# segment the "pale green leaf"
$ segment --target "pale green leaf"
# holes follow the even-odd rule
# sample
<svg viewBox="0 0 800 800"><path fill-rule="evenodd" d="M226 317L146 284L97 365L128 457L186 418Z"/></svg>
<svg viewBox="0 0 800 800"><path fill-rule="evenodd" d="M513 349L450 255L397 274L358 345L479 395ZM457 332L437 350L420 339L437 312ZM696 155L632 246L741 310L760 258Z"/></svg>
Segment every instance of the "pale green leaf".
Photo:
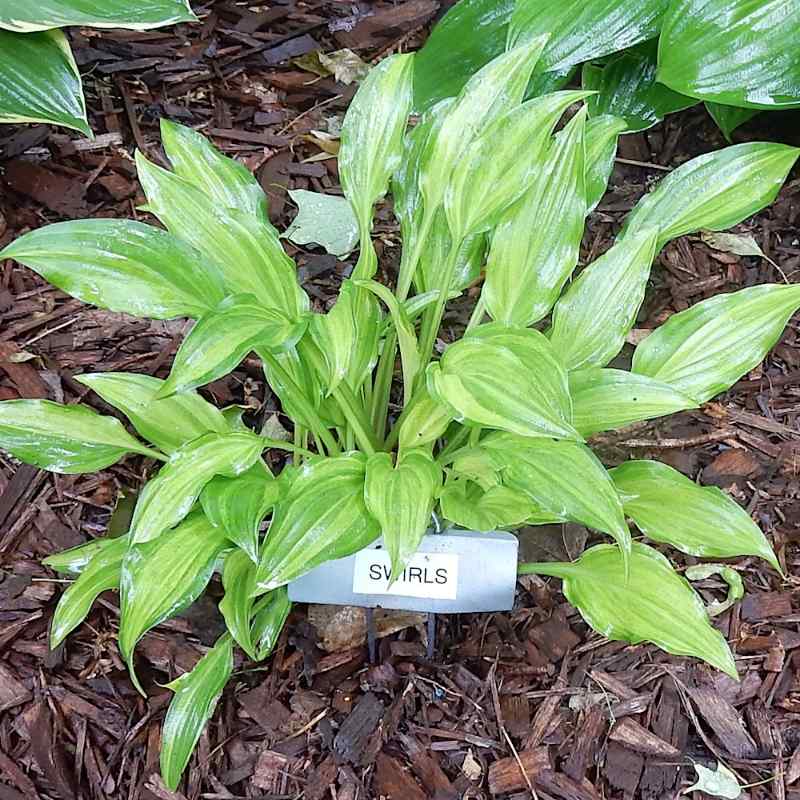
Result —
<svg viewBox="0 0 800 800"><path fill-rule="evenodd" d="M613 170L619 136L627 127L626 122L621 118L609 115L590 117L585 126L585 183L587 206L587 214L594 210L604 195Z"/></svg>
<svg viewBox="0 0 800 800"><path fill-rule="evenodd" d="M448 407L431 397L426 388L422 387L412 405L408 407L408 412L400 424L399 441L401 450L407 450L425 446L435 441L443 435L452 420L452 416Z"/></svg>
<svg viewBox="0 0 800 800"><path fill-rule="evenodd" d="M493 235L486 266L486 280L483 295L489 315L498 322L525 327L542 318L549 312L578 261L586 211L584 140L585 109L572 119L547 150L523 197L502 218ZM480 189L488 194L486 187Z"/></svg>
<svg viewBox="0 0 800 800"><path fill-rule="evenodd" d="M204 136L191 128L162 118L160 122L160 130L164 149L176 175L191 183L206 194L212 201L226 208L236 209L269 224L267 198L256 178L244 165L224 155Z"/></svg>
<svg viewBox="0 0 800 800"><path fill-rule="evenodd" d="M726 798L726 800L736 800L742 795L742 789L735 774L719 761L714 771L698 763L692 764L697 774L697 782L683 790L682 794L699 791L712 796Z"/></svg>
<svg viewBox="0 0 800 800"><path fill-rule="evenodd" d="M563 590L568 601L576 607L589 625L606 638L636 644L647 641L674 655L698 657L734 678L738 678L732 654L723 636L711 625L702 601L685 579L676 573L667 559L657 551L639 542L633 542L630 557L630 573L626 576L618 548L608 545L598 545L587 550L578 561L571 563L522 564L519 572L558 576L563 579Z"/></svg>
<svg viewBox="0 0 800 800"><path fill-rule="evenodd" d="M778 561L767 539L745 510L717 487L701 487L668 465L652 461L641 460L627 462L609 472L620 494L626 514L646 536L655 541L667 543L685 553L705 558L726 558L744 555L754 555L766 560L780 572Z"/></svg>
<svg viewBox="0 0 800 800"><path fill-rule="evenodd" d="M340 258L348 255L357 246L359 239L358 222L348 201L342 197L299 189L289 191L289 195L298 208L298 213L283 235L297 245L318 244L327 252Z"/></svg>
<svg viewBox="0 0 800 800"><path fill-rule="evenodd" d="M241 474L255 463L265 446L264 439L252 433L235 432L226 434L208 433L188 443L171 455L169 460L156 476L148 482L139 497L130 529L133 542L140 543L155 539L182 520L188 514L206 483L217 475L233 477ZM220 535L226 535L223 528Z"/></svg>
<svg viewBox="0 0 800 800"><path fill-rule="evenodd" d="M280 495L280 486L260 459L243 474L233 478L221 476L212 478L204 487L200 496L201 505L208 519L215 525L224 529L229 539L240 547L254 563L258 563L259 531L261 523L269 510L274 506Z"/></svg>
<svg viewBox="0 0 800 800"><path fill-rule="evenodd" d="M53 616L50 631L50 648L55 649L86 617L97 596L104 591L119 588L122 562L129 545L129 537L123 537L95 540L88 551L86 545L81 546L81 560L88 559L85 563L79 565L73 556L68 565L69 572L79 568L80 574L61 596ZM64 567L63 557L67 554L61 553L62 561L45 559L43 563L57 570L59 562Z"/></svg>
<svg viewBox="0 0 800 800"><path fill-rule="evenodd" d="M219 604L219 609L225 621L226 627L237 643L251 659L256 659L256 653L251 634L251 622L253 607L255 600L253 596L255 588L256 566L244 550L235 548L226 555L222 573L223 597Z"/></svg>
<svg viewBox="0 0 800 800"><path fill-rule="evenodd" d="M306 463L293 474L286 496L276 506L261 556L257 578L258 589L262 592L279 587L307 572L325 561L342 557L358 551L380 536L380 525L369 513L364 502L365 456L355 453L337 457L314 460Z"/></svg>
<svg viewBox="0 0 800 800"><path fill-rule="evenodd" d="M392 463L392 456L388 453L376 453L367 460L364 494L367 509L380 525L384 544L390 556L392 567L392 580L397 579L416 550L430 523L435 498L442 481L441 469L429 455L422 451L410 451L403 455L395 467Z"/></svg>
<svg viewBox="0 0 800 800"><path fill-rule="evenodd" d="M192 669L167 685L174 693L165 717L161 735L160 766L161 774L165 784L172 791L177 790L180 779L205 725L212 715L223 690L233 672L233 644L230 636L224 635L216 642L215 646L198 661Z"/></svg>
<svg viewBox="0 0 800 800"><path fill-rule="evenodd" d="M187 242L220 269L229 292L254 294L265 308L278 311L295 320L303 316L309 306L308 297L298 284L295 264L286 254L273 228L263 220L237 209L223 207L207 193L189 181L150 162L137 151L136 162L140 181L148 200L147 210L155 214L173 235Z"/></svg>
<svg viewBox="0 0 800 800"><path fill-rule="evenodd" d="M257 602L254 607L255 613L250 634L256 650L256 660L260 661L266 659L271 653L283 628L292 606L289 600L286 587L280 587L271 591Z"/></svg>
<svg viewBox="0 0 800 800"><path fill-rule="evenodd" d="M569 388L573 404L573 424L581 435L587 437L600 432L622 428L632 423L667 415L683 410L697 407L698 403L669 384L641 375L617 369L589 368L569 372Z"/></svg>
<svg viewBox="0 0 800 800"><path fill-rule="evenodd" d="M446 519L468 530L483 531L493 531L501 528L518 526L522 524L537 512L537 507L527 495L501 485L491 487L485 490L476 483L465 477L448 478L440 497L441 512Z"/></svg>
<svg viewBox="0 0 800 800"><path fill-rule="evenodd" d="M478 327L447 349L440 362L429 365L427 374L428 390L432 397L445 405L456 420L469 424L509 431L524 436L580 439L579 435L571 425L572 414L566 373L543 334L531 329L508 328L496 322Z"/></svg>
<svg viewBox="0 0 800 800"><path fill-rule="evenodd" d="M746 234L719 233L708 231L700 231L701 240L710 247L718 251L731 253L742 256L754 256L762 258L766 258L764 253L752 235Z"/></svg>
<svg viewBox="0 0 800 800"><path fill-rule="evenodd" d="M148 448L129 434L117 419L100 415L88 407L76 405L65 406L46 400L10 400L0 402L0 447L24 462L52 472L67 474L78 474L97 471L117 462L129 452L162 459L161 454Z"/></svg>
<svg viewBox="0 0 800 800"><path fill-rule="evenodd" d="M87 121L85 100L83 95L80 74L63 31L54 30L23 34L0 29L0 123L41 122L60 125L77 130L90 137L91 131Z"/></svg>
<svg viewBox="0 0 800 800"><path fill-rule="evenodd" d="M169 377L157 394L160 398L202 386L227 375L254 349L287 350L294 346L304 332L307 323L306 319L291 320L282 312L266 307L253 295L238 294L227 297L214 309L198 320L177 351Z"/></svg>
<svg viewBox="0 0 800 800"><path fill-rule="evenodd" d="M652 333L635 349L632 370L670 384L675 389L702 403L726 389L761 362L769 350L778 340L792 315L800 306L800 286L766 284L712 297L670 317L667 322Z"/></svg>
<svg viewBox="0 0 800 800"><path fill-rule="evenodd" d="M208 432L225 433L231 429L222 412L193 391L182 392L163 399L154 399L163 387L164 381L147 375L117 372L107 372L74 376L76 380L90 388L105 401L125 414L139 434L166 453L171 453L186 443Z"/></svg>
<svg viewBox="0 0 800 800"><path fill-rule="evenodd" d="M724 580L728 587L726 599L722 601L713 601L708 605L707 610L709 617L713 617L723 613L744 597L744 585L740 575L735 569L723 564L702 564L687 567L684 572L684 576L691 581L703 580L717 574Z"/></svg>
<svg viewBox="0 0 800 800"><path fill-rule="evenodd" d="M548 333L553 348L564 365L570 370L594 366L604 366L618 354L625 342L626 335L633 326L643 301L651 266L655 253L658 231L652 228L624 238L584 270L555 305L552 316L552 327Z"/></svg>
<svg viewBox="0 0 800 800"><path fill-rule="evenodd" d="M800 149L780 144L754 142L735 145L698 156L674 170L637 204L627 218L621 236L629 235L652 227L659 228L658 250L671 239L702 229L726 230L771 203L775 198L788 173L800 154Z"/></svg>
<svg viewBox="0 0 800 800"><path fill-rule="evenodd" d="M83 572L94 556L105 549L108 545L117 540L110 537L92 539L85 543L48 556L42 560L42 564L61 574L75 576Z"/></svg>
<svg viewBox="0 0 800 800"><path fill-rule="evenodd" d="M150 629L181 612L199 597L210 579L219 555L228 544L224 531L213 526L201 512L189 516L182 524L153 541L130 546L123 560L121 580L121 611L118 638L120 652L127 664L136 687L143 693L133 667L133 652L137 642Z"/></svg>

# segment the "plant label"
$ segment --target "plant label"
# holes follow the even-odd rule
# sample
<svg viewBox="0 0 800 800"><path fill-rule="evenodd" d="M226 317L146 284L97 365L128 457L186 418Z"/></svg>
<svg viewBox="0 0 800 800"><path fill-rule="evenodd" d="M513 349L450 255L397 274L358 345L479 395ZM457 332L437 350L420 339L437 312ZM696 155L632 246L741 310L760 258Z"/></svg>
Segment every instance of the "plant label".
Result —
<svg viewBox="0 0 800 800"><path fill-rule="evenodd" d="M391 566L389 555L380 540L355 554L339 560L326 562L288 585L289 598L293 601L444 613L510 610L513 606L516 577L518 542L516 537L506 532L484 533L451 530L443 533L426 535L401 575L390 586Z"/></svg>

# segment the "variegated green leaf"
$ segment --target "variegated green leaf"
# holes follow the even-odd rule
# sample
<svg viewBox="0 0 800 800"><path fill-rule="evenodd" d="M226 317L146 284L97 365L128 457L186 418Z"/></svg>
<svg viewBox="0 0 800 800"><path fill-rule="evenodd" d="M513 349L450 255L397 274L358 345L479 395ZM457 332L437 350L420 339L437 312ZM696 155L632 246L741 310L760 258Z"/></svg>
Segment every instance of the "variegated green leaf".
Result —
<svg viewBox="0 0 800 800"><path fill-rule="evenodd" d="M65 406L46 400L10 400L0 402L0 447L24 462L50 471L65 474L78 474L100 470L115 463L128 453L134 453L164 460L160 453L147 447L131 436L117 419L100 415L88 407L76 405Z"/></svg>
<svg viewBox="0 0 800 800"><path fill-rule="evenodd" d="M292 321L282 312L266 307L253 295L239 294L227 297L214 309L199 320L182 343L175 357L169 377L157 394L162 399L174 393L193 389L223 377L233 370L247 354L258 347L273 350L288 350L300 339L308 322L304 319Z"/></svg>
<svg viewBox="0 0 800 800"><path fill-rule="evenodd" d="M711 624L702 601L685 579L676 573L667 559L657 551L639 542L633 542L630 557L630 574L626 576L618 549L608 545L598 545L587 550L578 561L571 563L522 564L519 571L523 574L535 573L563 578L563 593L593 629L607 638L637 644L646 640L672 654L700 658L734 678L738 678L733 657L723 636Z"/></svg>
<svg viewBox="0 0 800 800"><path fill-rule="evenodd" d="M189 672L185 673L167 685L174 693L165 717L161 735L160 766L161 774L165 784L172 791L177 790L180 779L205 725L212 715L223 690L233 672L233 642L229 635L222 635L211 650L202 657Z"/></svg>
<svg viewBox="0 0 800 800"><path fill-rule="evenodd" d="M204 136L191 128L162 118L160 124L163 147L176 175L186 180L203 192L215 203L225 208L236 209L269 224L267 197L254 175L242 164L224 155Z"/></svg>
<svg viewBox="0 0 800 800"><path fill-rule="evenodd" d="M246 552L237 548L232 550L226 555L222 573L222 580L224 595L219 604L219 609L225 621L226 627L237 643L251 659L256 659L256 653L251 634L252 608L257 599L253 596L255 589L256 566Z"/></svg>
<svg viewBox="0 0 800 800"><path fill-rule="evenodd" d="M508 328L498 322L478 327L447 349L440 362L429 365L427 374L428 390L433 398L444 404L456 420L469 424L509 431L524 436L580 439L571 424L571 402L569 397L566 373L546 338L538 331L521 328Z"/></svg>
<svg viewBox="0 0 800 800"><path fill-rule="evenodd" d="M271 653L283 628L292 606L289 600L286 587L280 587L271 591L254 605L255 613L250 634L256 650L256 660L260 661L266 659Z"/></svg>
<svg viewBox="0 0 800 800"><path fill-rule="evenodd" d="M585 185L587 205L587 214L594 210L606 191L609 179L613 170L619 136L627 127L626 122L621 118L606 114L589 118L585 128Z"/></svg>
<svg viewBox="0 0 800 800"><path fill-rule="evenodd" d="M447 406L430 396L427 389L423 387L400 424L399 441L401 450L407 450L425 446L434 442L443 435L452 420L451 412Z"/></svg>
<svg viewBox="0 0 800 800"><path fill-rule="evenodd" d="M376 539L380 533L380 525L369 513L364 502L365 456L357 453L307 462L294 474L285 497L276 506L261 556L257 578L258 590L263 592L279 587L307 572L324 561L343 557L361 549Z"/></svg>
<svg viewBox="0 0 800 800"><path fill-rule="evenodd" d="M171 453L186 443L208 432L227 433L231 428L221 411L194 392L184 392L162 399L155 399L165 381L143 374L111 372L74 376L76 380L90 388L105 401L125 414L139 434L166 453Z"/></svg>
<svg viewBox="0 0 800 800"><path fill-rule="evenodd" d="M569 387L573 405L573 424L580 434L587 437L600 432L621 428L632 423L663 416L696 407L698 403L669 384L641 375L616 369L588 368L569 372Z"/></svg>
<svg viewBox="0 0 800 800"><path fill-rule="evenodd" d="M59 29L23 34L0 29L0 123L25 122L41 122L62 125L90 136L92 131L88 125L80 75L65 35Z"/></svg>
<svg viewBox="0 0 800 800"><path fill-rule="evenodd" d="M479 446L487 452L494 466L500 473L503 485L529 496L540 510L562 519L572 520L608 534L616 540L626 562L630 554L631 538L623 513L623 508L609 474L589 448L579 443L528 438L503 433L487 436Z"/></svg>
<svg viewBox="0 0 800 800"><path fill-rule="evenodd" d="M225 434L209 433L188 443L171 455L169 460L156 477L149 481L140 495L136 507L130 530L133 542L140 543L155 539L182 520L188 514L206 483L217 475L233 477L241 474L255 463L265 446L264 439L252 433L237 432ZM221 528L221 535L226 536L225 529Z"/></svg>
<svg viewBox="0 0 800 800"><path fill-rule="evenodd" d="M392 581L399 577L411 557L415 552L430 523L435 498L442 481L441 469L429 455L422 451L412 451L404 454L394 467L390 453L376 453L367 460L364 494L367 509L378 522L381 528L384 544L390 556L392 567Z"/></svg>
<svg viewBox="0 0 800 800"><path fill-rule="evenodd" d="M570 370L593 366L604 366L618 354L625 342L626 335L633 326L643 300L658 237L658 229L650 228L625 238L616 244L581 273L555 305L552 316L552 327L548 333L553 348L563 364Z"/></svg>
<svg viewBox="0 0 800 800"><path fill-rule="evenodd" d="M488 312L493 319L504 324L525 327L545 316L553 305L577 263L586 213L584 138L585 110L581 110L568 124L548 149L521 200L507 211L493 235L486 266L486 281L483 294Z"/></svg>
<svg viewBox="0 0 800 800"><path fill-rule="evenodd" d="M54 649L63 642L67 635L82 623L98 595L104 591L119 588L122 562L129 545L129 536L97 540L91 543L94 547L88 552L85 545L80 548L82 558L88 558L88 562L80 566L80 574L62 595L55 610L50 631L50 648ZM59 562L45 559L43 563L56 569ZM76 568L77 563L73 560L69 563L70 572Z"/></svg>
<svg viewBox="0 0 800 800"><path fill-rule="evenodd" d="M104 538L92 539L85 543L48 556L41 560L43 564L58 573L71 576L76 576L83 572L94 556L105 549L108 545L116 540L109 536Z"/></svg>
<svg viewBox="0 0 800 800"><path fill-rule="evenodd" d="M744 509L717 487L702 487L668 465L653 461L640 460L627 462L609 472L621 497L625 512L642 532L652 540L667 543L685 553L705 558L725 558L747 555L758 556L766 560L780 572L780 567L769 542Z"/></svg>
<svg viewBox="0 0 800 800"><path fill-rule="evenodd" d="M729 228L763 208L774 200L789 171L800 154L800 149L780 144L755 142L735 145L696 157L673 171L636 205L627 218L621 236L629 235L651 227L659 227L658 250L671 239L702 229L719 231Z"/></svg>
<svg viewBox="0 0 800 800"><path fill-rule="evenodd" d="M141 153L136 153L136 160L139 178L148 200L147 209L156 215L172 234L185 241L220 268L229 292L254 294L265 308L278 311L295 320L303 316L309 306L308 299L298 283L295 265L285 252L273 228L262 219L237 209L223 207L210 196L207 190L201 189L191 182L148 161Z"/></svg>
<svg viewBox="0 0 800 800"><path fill-rule="evenodd" d="M501 485L491 487L486 490L466 477L448 478L440 497L440 505L443 516L448 520L468 530L483 531L493 531L500 528L517 526L522 524L537 512L537 507L527 495Z"/></svg>
<svg viewBox="0 0 800 800"><path fill-rule="evenodd" d="M761 362L769 350L778 340L792 315L800 306L800 285L773 285L767 284L709 298L671 317L636 347L633 360L633 371L659 380L702 403L726 389Z"/></svg>
<svg viewBox="0 0 800 800"><path fill-rule="evenodd" d="M121 612L118 639L120 652L128 665L132 679L139 690L144 695L133 668L133 651L140 638L153 627L181 612L199 597L211 577L218 556L228 544L224 531L212 525L200 511L191 515L179 526L151 542L131 544L123 560L121 582Z"/></svg>
<svg viewBox="0 0 800 800"><path fill-rule="evenodd" d="M36 4L14 3L5 0L0 6L0 28L25 33L69 26L80 26L100 28L125 28L135 30L145 30L170 25L181 22L195 22L198 18L192 13L188 0L138 0L135 4L122 0L37 0Z"/></svg>
<svg viewBox="0 0 800 800"><path fill-rule="evenodd" d="M280 495L280 486L260 459L243 474L233 478L221 476L212 478L205 486L200 496L200 501L207 518L215 525L224 529L229 539L240 547L254 563L258 563L259 533L260 525L270 508L274 506Z"/></svg>

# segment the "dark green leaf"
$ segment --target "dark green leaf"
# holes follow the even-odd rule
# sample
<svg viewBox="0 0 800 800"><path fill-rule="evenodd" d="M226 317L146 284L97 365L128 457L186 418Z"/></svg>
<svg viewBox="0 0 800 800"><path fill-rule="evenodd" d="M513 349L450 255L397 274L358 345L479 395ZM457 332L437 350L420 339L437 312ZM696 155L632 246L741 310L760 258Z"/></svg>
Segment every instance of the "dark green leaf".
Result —
<svg viewBox="0 0 800 800"><path fill-rule="evenodd" d="M725 137L730 142L733 131L740 126L759 113L757 109L740 108L735 106L724 105L712 102L705 102L706 109Z"/></svg>

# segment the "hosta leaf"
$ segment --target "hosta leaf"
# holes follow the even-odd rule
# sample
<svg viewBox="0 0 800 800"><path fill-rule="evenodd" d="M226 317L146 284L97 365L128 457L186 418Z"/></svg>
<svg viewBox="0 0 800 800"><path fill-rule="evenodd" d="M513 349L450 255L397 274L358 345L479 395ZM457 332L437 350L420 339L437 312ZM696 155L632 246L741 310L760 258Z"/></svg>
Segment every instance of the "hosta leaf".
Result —
<svg viewBox="0 0 800 800"><path fill-rule="evenodd" d="M442 481L441 469L429 455L421 451L403 454L396 467L392 463L392 456L388 453L376 453L367 460L364 494L367 509L380 524L384 543L390 555L393 581L401 574L409 559L415 552L430 523L435 497Z"/></svg>
<svg viewBox="0 0 800 800"><path fill-rule="evenodd" d="M348 201L343 197L299 189L289 191L290 198L298 206L298 213L283 235L295 244L304 245L312 243L320 245L327 252L341 258L346 256L357 246L359 239L358 222Z"/></svg>
<svg viewBox="0 0 800 800"><path fill-rule="evenodd" d="M569 67L616 52L656 36L669 0L571 0L560 4L546 0L518 0L510 19L508 41L513 44L534 36L549 34L547 45L542 55L542 63L539 69L552 71Z"/></svg>
<svg viewBox="0 0 800 800"><path fill-rule="evenodd" d="M586 96L582 91L569 91L550 94L524 103L491 122L466 149L447 187L444 205L450 231L455 241L460 241L468 234L476 234L494 226L499 216L523 193L527 193L533 177L541 174L549 163L564 159L563 173L574 171L580 174L580 196L583 201L583 128L585 112L575 115L559 138L561 143L550 150L550 134L567 107ZM570 193L571 185L567 176L563 175L569 186L566 192Z"/></svg>
<svg viewBox="0 0 800 800"><path fill-rule="evenodd" d="M664 19L659 45L659 80L677 91L705 100L755 108L771 108L791 106L800 103L800 59L796 47L800 25L794 0L767 0L731 2L727 0L672 0Z"/></svg>
<svg viewBox="0 0 800 800"><path fill-rule="evenodd" d="M656 81L657 54L655 40L611 57L603 67L584 64L582 74L582 87L598 92L587 101L592 116L611 114L625 119L627 132L635 132L650 128L669 114L695 105L697 100L674 91Z"/></svg>
<svg viewBox="0 0 800 800"><path fill-rule="evenodd" d="M99 415L90 408L76 405L64 406L45 400L10 400L0 402L0 447L24 462L56 473L75 474L97 471L117 462L129 452L163 459L159 453L148 448L129 434L117 419Z"/></svg>
<svg viewBox="0 0 800 800"><path fill-rule="evenodd" d="M386 193L390 177L399 164L403 148L403 138L412 101L413 77L413 54L403 54L387 57L370 71L358 90L349 107L341 131L341 144L338 156L338 163L342 187L357 217L363 235L369 235L373 204ZM372 274L356 276L362 278L371 278Z"/></svg>
<svg viewBox="0 0 800 800"><path fill-rule="evenodd" d="M83 572L94 556L103 550L117 539L108 537L93 539L85 543L51 555L41 560L44 565L61 574L76 576Z"/></svg>
<svg viewBox="0 0 800 800"><path fill-rule="evenodd" d="M540 510L562 519L569 519L607 533L616 540L626 561L630 552L631 539L617 492L608 473L589 448L579 443L525 438L508 434L492 434L481 442L480 447L488 453L493 464L500 473L503 485L529 496Z"/></svg>
<svg viewBox="0 0 800 800"><path fill-rule="evenodd" d="M169 460L156 477L148 482L139 497L130 529L133 543L141 543L154 539L179 522L188 514L206 483L217 475L233 477L241 474L255 463L265 446L264 440L255 434L240 432L224 434L208 433L188 443L171 455ZM226 535L224 529L220 529L222 537Z"/></svg>
<svg viewBox="0 0 800 800"><path fill-rule="evenodd" d="M187 0L139 0L134 4L121 0L37 0L36 5L4 3L0 7L0 28L26 33L69 26L82 26L100 28L122 28L144 30L184 22L198 21L192 12Z"/></svg>
<svg viewBox="0 0 800 800"><path fill-rule="evenodd" d="M705 558L725 558L743 555L754 555L765 559L780 572L780 566L767 539L745 510L717 487L701 487L679 472L665 464L652 461L641 460L627 462L609 472L620 494L626 514L646 536L656 541L667 543L688 554Z"/></svg>
<svg viewBox="0 0 800 800"><path fill-rule="evenodd" d="M435 136L428 141L421 156L419 180L426 215L432 215L441 203L453 172L459 164L470 143L480 134L486 125L515 107L521 102L528 80L544 44L543 37L513 49L495 58L470 78L455 100L448 108Z"/></svg>
<svg viewBox="0 0 800 800"><path fill-rule="evenodd" d="M479 485L464 477L447 480L440 498L440 504L442 513L446 519L469 530L482 531L492 531L500 528L520 525L537 512L536 506L527 495L504 486L494 486L485 491Z"/></svg>
<svg viewBox="0 0 800 800"><path fill-rule="evenodd" d="M251 635L251 621L253 606L257 599L253 597L255 588L256 566L246 552L238 548L230 551L226 556L222 572L224 595L219 604L219 609L225 621L226 627L237 643L252 660L257 658Z"/></svg>
<svg viewBox="0 0 800 800"><path fill-rule="evenodd" d="M202 259L197 252L163 230L130 220L95 219L63 222L39 228L17 239L0 253L0 258L12 258L34 270L52 284L80 300L110 310L159 319L202 316L224 297L222 278L217 269Z"/></svg>
<svg viewBox="0 0 800 800"><path fill-rule="evenodd" d="M593 629L607 638L636 644L647 641L674 655L698 657L734 678L738 678L733 657L723 636L711 624L702 601L685 579L676 573L667 559L657 551L639 542L633 542L630 557L630 573L627 581L618 549L608 545L598 545L587 550L578 561L571 563L522 564L519 572L551 575L563 578L563 593Z"/></svg>
<svg viewBox="0 0 800 800"><path fill-rule="evenodd" d="M800 307L800 285L773 285L767 284L709 298L671 317L636 347L633 359L632 371L670 384L674 388L701 403L730 387L733 383L761 362L769 350L778 340L793 313Z"/></svg>
<svg viewBox="0 0 800 800"><path fill-rule="evenodd" d="M531 329L508 328L496 322L478 327L446 350L440 362L429 365L427 376L429 394L448 408L455 419L464 423L505 430L522 435L572 439L580 438L571 424L571 407L565 370L555 356L547 339L539 332Z"/></svg>
<svg viewBox="0 0 800 800"><path fill-rule="evenodd" d="M256 178L244 165L224 155L204 136L191 128L163 118L159 122L164 149L176 175L191 183L206 194L213 202L226 208L236 209L269 224L267 198Z"/></svg>
<svg viewBox="0 0 800 800"><path fill-rule="evenodd" d="M213 526L201 512L195 512L180 525L154 541L130 546L123 561L121 583L121 612L118 639L120 652L128 665L132 679L141 693L133 666L133 653L136 643L148 630L181 612L199 597L212 575L217 557L228 544L224 531Z"/></svg>
<svg viewBox="0 0 800 800"><path fill-rule="evenodd" d="M257 346L273 350L288 350L302 337L306 324L305 320L293 321L280 312L263 306L253 295L240 294L227 297L214 309L199 320L182 343L175 357L169 377L158 393L161 398L207 384L228 374Z"/></svg>
<svg viewBox="0 0 800 800"><path fill-rule="evenodd" d="M548 149L522 198L503 217L493 235L486 266L486 281L483 294L488 312L493 319L504 324L525 327L546 316L577 263L586 212L584 137L585 111L580 111L568 124Z"/></svg>
<svg viewBox="0 0 800 800"><path fill-rule="evenodd" d="M172 791L177 790L180 779L205 725L212 715L223 690L233 672L233 642L229 635L223 635L209 652L204 655L189 672L185 673L167 685L174 693L165 717L161 735L160 766L161 774L165 784Z"/></svg>
<svg viewBox="0 0 800 800"><path fill-rule="evenodd" d="M721 797L730 800L736 800L742 795L742 789L735 774L721 762L717 762L716 770L712 770L698 763L692 763L697 775L697 781L686 789L685 793L697 791L716 797Z"/></svg>
<svg viewBox="0 0 800 800"><path fill-rule="evenodd" d="M733 131L740 126L759 113L756 109L743 108L732 106L724 105L712 102L705 102L706 109L727 140L730 142Z"/></svg>
<svg viewBox="0 0 800 800"><path fill-rule="evenodd" d="M626 238L616 244L581 273L555 305L552 316L552 327L548 333L553 348L564 365L570 370L590 366L605 366L623 347L627 333L632 328L643 300L658 237L658 230L650 228Z"/></svg>
<svg viewBox="0 0 800 800"><path fill-rule="evenodd" d="M613 169L619 135L627 128L627 123L621 118L609 115L601 115L588 119L585 129L585 186L587 205L587 214L593 211L604 195Z"/></svg>
<svg viewBox="0 0 800 800"><path fill-rule="evenodd" d="M431 397L426 388L422 387L412 406L408 406L408 411L400 425L399 440L401 450L406 450L424 446L435 441L443 435L452 420L451 412L448 407Z"/></svg>
<svg viewBox="0 0 800 800"><path fill-rule="evenodd" d="M726 582L728 589L725 600L721 601L713 600L707 606L708 617L715 617L724 612L744 597L744 585L740 575L734 568L721 564L700 564L686 567L684 574L688 581L697 581L704 580L714 575L718 575Z"/></svg>
<svg viewBox="0 0 800 800"><path fill-rule="evenodd" d="M229 431L229 425L221 411L194 392L185 392L162 399L154 399L163 386L164 381L147 375L131 373L106 372L75 376L76 380L90 388L106 402L123 412L139 434L166 453L171 453L186 443L208 432L225 433Z"/></svg>
<svg viewBox="0 0 800 800"><path fill-rule="evenodd" d="M172 234L185 241L220 268L229 291L255 295L265 308L279 311L295 321L308 310L308 298L299 285L294 263L286 254L273 228L262 219L237 209L223 207L205 191L189 181L150 162L137 151L136 162L140 181L148 200L147 209L157 216Z"/></svg>
<svg viewBox="0 0 800 800"><path fill-rule="evenodd" d="M45 122L72 128L90 136L91 131L86 118L86 108L82 90L80 74L64 33L59 30L22 34L0 29L0 123L25 122Z"/></svg>
<svg viewBox="0 0 800 800"><path fill-rule="evenodd" d="M252 625L251 637L256 649L256 660L260 661L266 659L271 653L277 641L292 607L286 587L280 587L271 591L257 602L255 606L255 614Z"/></svg>
<svg viewBox="0 0 800 800"><path fill-rule="evenodd" d="M699 405L692 398L676 390L672 385L641 375L616 369L589 368L569 372L569 387L573 405L573 424L580 434L586 437L599 432L621 428L632 423L678 412Z"/></svg>
<svg viewBox="0 0 800 800"><path fill-rule="evenodd" d="M124 537L96 540L90 553L86 552L85 545L80 548L89 560L80 569L80 574L61 596L54 614L50 631L50 648L54 649L63 642L67 635L82 623L98 595L104 591L119 588L122 562L129 545L129 537ZM44 563L48 566L57 569L53 562L45 559ZM77 565L72 561L70 565L70 572Z"/></svg>
<svg viewBox="0 0 800 800"><path fill-rule="evenodd" d="M649 227L658 227L660 232L658 249L673 238L702 229L723 230L731 227L772 202L800 153L799 149L780 144L755 142L736 145L699 156L677 168L660 182L655 189L639 201L627 218L621 235L629 235Z"/></svg>
<svg viewBox="0 0 800 800"><path fill-rule="evenodd" d="M324 561L343 557L361 549L380 535L380 525L369 513L364 502L365 459L360 453L322 459L306 463L295 474L286 495L278 504L263 548L257 576L258 589L262 592L279 587L307 572Z"/></svg>
<svg viewBox="0 0 800 800"><path fill-rule="evenodd" d="M280 486L260 459L249 470L234 478L219 476L211 479L205 486L200 496L200 502L207 517L211 523L224 529L229 539L240 547L254 563L258 563L259 527L268 510L274 506L280 495Z"/></svg>

